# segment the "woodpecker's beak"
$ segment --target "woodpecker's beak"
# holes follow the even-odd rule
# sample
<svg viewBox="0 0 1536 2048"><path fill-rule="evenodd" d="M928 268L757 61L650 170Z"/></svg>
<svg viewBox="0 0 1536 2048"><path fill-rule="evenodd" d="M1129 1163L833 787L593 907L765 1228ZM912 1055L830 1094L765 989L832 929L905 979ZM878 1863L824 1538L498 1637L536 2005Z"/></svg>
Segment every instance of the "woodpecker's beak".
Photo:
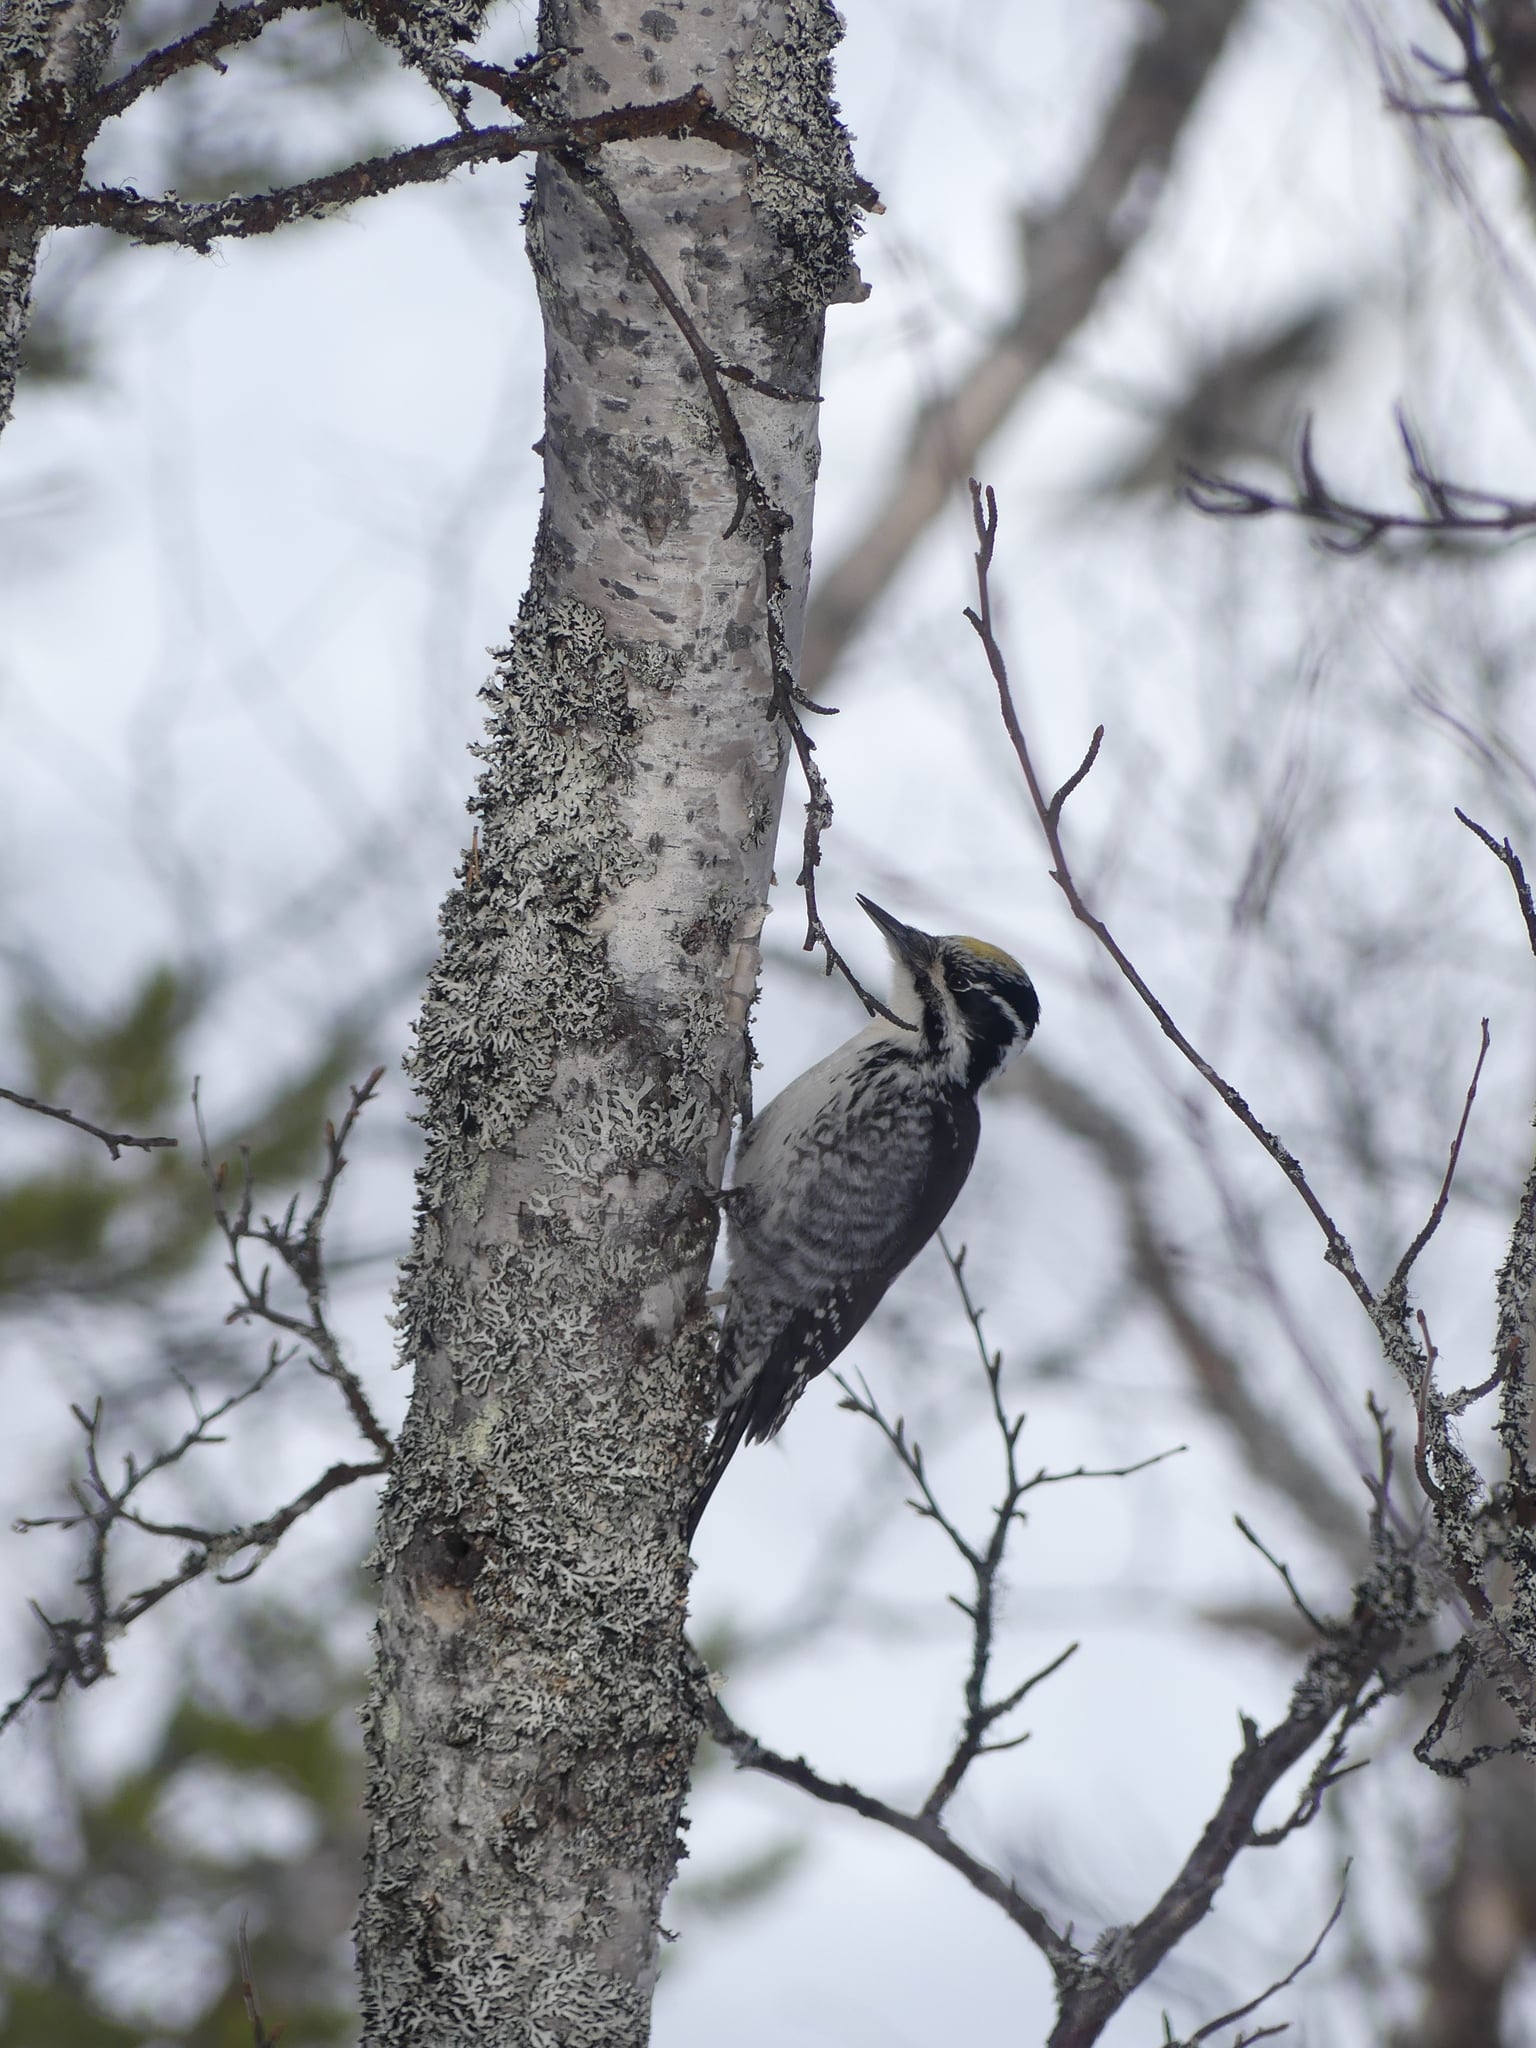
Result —
<svg viewBox="0 0 1536 2048"><path fill-rule="evenodd" d="M936 954L936 941L930 935L900 922L861 893L856 899L881 932L896 959L913 972L930 967Z"/></svg>

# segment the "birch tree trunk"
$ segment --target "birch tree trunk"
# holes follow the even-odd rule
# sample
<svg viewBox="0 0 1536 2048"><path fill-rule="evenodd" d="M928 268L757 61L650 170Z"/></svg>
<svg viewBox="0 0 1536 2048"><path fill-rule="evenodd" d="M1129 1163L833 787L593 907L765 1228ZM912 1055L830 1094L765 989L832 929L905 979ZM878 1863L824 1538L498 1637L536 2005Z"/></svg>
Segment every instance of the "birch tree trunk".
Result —
<svg viewBox="0 0 1536 2048"><path fill-rule="evenodd" d="M0 431L9 422L39 249L46 229L78 186L85 147L96 128L85 118L115 38L126 0L4 0L0 7Z"/></svg>
<svg viewBox="0 0 1536 2048"><path fill-rule="evenodd" d="M678 1823L697 1731L681 1654L689 1569L680 1527L713 1390L713 1325L704 1297L717 1219L699 1184L717 1187L746 1070L746 1033L787 748L774 703L762 517L742 520L721 424L692 349L635 255L645 251L716 358L778 388L729 387L766 498L789 516L779 617L793 653L804 604L818 433L816 392L825 304L853 292L848 153L828 91L837 17L821 0L718 0L713 8L619 0L544 0L540 49L571 52L557 77L562 109L574 114L706 88L719 109L767 146L754 157L694 139L617 144L593 159L605 196L581 164L541 160L528 224L546 336L545 500L528 593L491 683L474 846L442 913L442 952L424 1003L413 1064L427 1136L415 1240L398 1295L402 1348L416 1381L378 1539L383 1604L367 1725L372 1841L358 1936L368 2043L614 2048L647 2039L661 1903L679 1855Z"/></svg>

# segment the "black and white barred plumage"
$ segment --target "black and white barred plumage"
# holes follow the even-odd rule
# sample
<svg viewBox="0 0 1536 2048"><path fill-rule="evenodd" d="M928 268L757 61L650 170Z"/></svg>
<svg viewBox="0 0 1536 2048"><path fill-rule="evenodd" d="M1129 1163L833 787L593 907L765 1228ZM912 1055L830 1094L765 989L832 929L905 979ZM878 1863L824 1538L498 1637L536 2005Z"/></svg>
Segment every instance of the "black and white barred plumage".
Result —
<svg viewBox="0 0 1536 2048"><path fill-rule="evenodd" d="M1028 1041L1038 1023L1040 1003L1028 976L1012 957L974 938L931 936L904 925L862 896L860 902L886 938L895 965L891 1008L918 1028L909 1030L880 1017L792 1083L750 1122L740 1139L727 1211L731 1263L719 1348L720 1410L688 1526L689 1537L742 1438L764 1441L778 1432L808 1382L837 1358L871 1314L893 1281L940 1226L970 1172L979 1137L978 1090Z"/></svg>

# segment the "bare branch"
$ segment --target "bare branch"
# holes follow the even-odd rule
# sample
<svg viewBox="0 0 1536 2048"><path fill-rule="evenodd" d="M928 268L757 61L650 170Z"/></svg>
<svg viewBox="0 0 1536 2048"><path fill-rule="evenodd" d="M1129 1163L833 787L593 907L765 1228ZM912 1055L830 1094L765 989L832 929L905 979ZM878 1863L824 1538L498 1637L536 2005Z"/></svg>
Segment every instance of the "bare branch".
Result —
<svg viewBox="0 0 1536 2048"><path fill-rule="evenodd" d="M1044 1911L997 1872L954 1842L939 1818L929 1813L909 1814L846 1784L828 1780L813 1770L803 1758L789 1759L769 1749L738 1726L720 1701L700 1666L699 1696L705 1723L713 1739L734 1758L738 1768L757 1770L793 1785L824 1803L846 1808L920 1843L960 1873L982 1895L1000 1907L1040 1950L1060 1982L1080 1966L1080 1956L1068 1937L1055 1928Z"/></svg>
<svg viewBox="0 0 1536 2048"><path fill-rule="evenodd" d="M1242 1746L1232 1765L1225 1794L1178 1873L1146 1915L1133 1925L1107 1930L1086 1953L1014 1884L955 1842L933 1812L908 1813L853 1786L824 1778L805 1762L768 1749L737 1724L716 1696L701 1665L696 1670L701 1709L710 1734L746 1769L763 1771L825 1803L845 1808L917 1841L948 1863L1023 1930L1050 1963L1057 1985L1058 2017L1047 2048L1087 2048L1182 1938L1205 1916L1236 1859L1249 1848L1274 1844L1314 1817L1327 1791L1345 1772L1341 1760L1346 1736L1386 1693L1385 1684L1370 1688L1383 1660L1422 1619L1414 1580L1381 1524L1381 1554L1374 1572L1358 1587L1351 1619L1328 1628L1293 1691L1286 1716L1266 1735L1245 1718ZM1340 1724L1294 1813L1282 1827L1260 1832L1255 1823L1265 1799L1337 1720Z"/></svg>
<svg viewBox="0 0 1536 2048"><path fill-rule="evenodd" d="M1326 1633L1325 1626L1301 1596L1288 1566L1274 1556L1241 1515L1234 1515L1234 1523L1243 1536L1266 1560L1279 1575L1296 1609L1318 1634Z"/></svg>
<svg viewBox="0 0 1536 2048"><path fill-rule="evenodd" d="M163 1136L143 1137L123 1132L111 1132L61 1107L52 1105L0 1086L0 1097L24 1109L68 1124L100 1140L107 1148L113 1160L117 1160L124 1147L147 1151L177 1147L179 1141L173 1137Z"/></svg>
<svg viewBox="0 0 1536 2048"><path fill-rule="evenodd" d="M1483 1579L1493 1550L1481 1514L1489 1492L1479 1471L1454 1436L1445 1402L1433 1390L1428 1353L1410 1332L1404 1289L1390 1286L1377 1295L1361 1273L1346 1238L1315 1192L1300 1162L1257 1117L1242 1094L1193 1046L1105 924L1090 908L1076 884L1061 838L1061 806L1047 800L1013 702L1004 658L993 628L989 584L998 520L995 494L972 481L978 603L966 615L980 639L998 690L1002 715L1036 810L1053 864L1051 872L1077 920L1088 927L1165 1035L1285 1175L1323 1234L1326 1260L1342 1274L1373 1326L1384 1357L1419 1406L1420 1427L1416 1462L1422 1484L1435 1474L1431 1499L1446 1568L1476 1621L1479 1644L1500 1694L1525 1729L1536 1731L1536 1679L1526 1625L1509 1607L1496 1604ZM1536 1583L1536 1553L1519 1530L1500 1529L1504 1555L1516 1564L1522 1584ZM1449 1189L1476 1082L1476 1074L1431 1225L1437 1222ZM1527 1395L1512 1393L1506 1380L1506 1402L1512 1410L1527 1404Z"/></svg>
<svg viewBox="0 0 1536 2048"><path fill-rule="evenodd" d="M1299 1161L1260 1121L1241 1094L1193 1046L1108 929L1092 911L1078 889L1062 843L1060 798L1077 786L1098 752L1091 746L1083 766L1051 800L1046 797L1014 705L1005 660L993 629L989 577L999 523L995 492L971 480L973 518L978 541L977 562L978 606L965 614L981 642L998 691L1003 721L1024 775L1052 857L1051 877L1062 891L1075 918L1091 931L1154 1018L1164 1035L1258 1141L1296 1189L1324 1236L1327 1261L1336 1267L1371 1314L1378 1312L1375 1297L1357 1268L1351 1248L1311 1186Z"/></svg>
<svg viewBox="0 0 1536 2048"><path fill-rule="evenodd" d="M321 1236L338 1179L346 1164L344 1148L362 1110L372 1098L385 1070L379 1066L351 1094L350 1104L339 1129L326 1123L326 1162L312 1206L296 1229L297 1196L278 1222L265 1218L252 1227L253 1184L246 1155L240 1205L232 1217L224 1203L226 1168L212 1165L196 1082L193 1091L194 1116L201 1146L201 1162L212 1195L214 1216L229 1252L226 1268L235 1284L238 1298L226 1322L259 1320L308 1346L312 1369L335 1382L358 1429L387 1465L394 1454L392 1441L375 1414L359 1379L347 1364L325 1313L326 1284ZM288 1314L270 1299L268 1269L253 1283L245 1270L241 1249L249 1240L274 1250L303 1291L308 1318Z"/></svg>
<svg viewBox="0 0 1536 2048"><path fill-rule="evenodd" d="M1271 1998L1294 1983L1316 1958L1341 1916L1346 1900L1350 1865L1346 1863L1339 1894L1334 1906L1318 1935L1306 1953L1292 1969L1252 1999L1202 2026L1183 2044L1175 2044L1175 2048L1189 2048L1252 2014ZM1249 2043L1283 2031L1280 2026L1243 2037Z"/></svg>
<svg viewBox="0 0 1536 2048"><path fill-rule="evenodd" d="M283 1507L252 1523L216 1528L153 1516L141 1505L145 1486L199 1449L225 1441L216 1425L260 1394L297 1352L273 1342L261 1372L207 1409L193 1386L182 1380L194 1417L189 1429L146 1459L128 1455L115 1482L105 1472L102 1450L103 1407L74 1411L85 1437L85 1477L74 1486L75 1512L19 1520L19 1532L45 1527L87 1531L86 1554L76 1583L85 1596L83 1613L58 1620L38 1612L51 1641L48 1661L0 1714L0 1732L34 1699L55 1700L70 1683L83 1688L109 1674L109 1644L181 1586L210 1573L226 1584L249 1578L293 1525L337 1490L389 1470L394 1448L327 1323L322 1235L357 1120L385 1071L379 1067L354 1089L340 1126L325 1125L325 1161L314 1199L301 1221L295 1196L280 1219L252 1224L253 1186L246 1152L240 1201L232 1212L226 1200L227 1170L212 1164L197 1086L193 1088L193 1110L216 1223L225 1241L238 1297L228 1321L258 1320L301 1341L317 1374L335 1381L358 1429L378 1455L364 1463L333 1465ZM187 1546L176 1570L115 1600L108 1590L108 1558L113 1534L121 1524L153 1538ZM274 1251L303 1291L308 1318L281 1311L270 1298L268 1269L253 1284L243 1268L243 1250L250 1241Z"/></svg>
<svg viewBox="0 0 1536 2048"><path fill-rule="evenodd" d="M1449 1779L1464 1780L1483 1763L1502 1756L1536 1757L1536 1739L1518 1736L1502 1742L1494 1741L1480 1743L1452 1758L1436 1754L1438 1746L1459 1716L1459 1710L1470 1677L1478 1665L1478 1648L1470 1635L1457 1647L1455 1667L1434 1718L1414 1746L1414 1757L1437 1775Z"/></svg>
<svg viewBox="0 0 1536 2048"><path fill-rule="evenodd" d="M1451 1146L1447 1164L1440 1188L1428 1218L1408 1247L1393 1274L1386 1291L1388 1300L1401 1300L1406 1294L1407 1283L1415 1262L1431 1240L1444 1217L1484 1063L1490 1046L1490 1029L1488 1017L1481 1019L1480 1045L1472 1077L1468 1087L1460 1120Z"/></svg>
<svg viewBox="0 0 1536 2048"><path fill-rule="evenodd" d="M1536 956L1536 901L1521 862L1507 837L1501 843L1484 827L1472 819L1457 807L1454 813L1459 821L1488 847L1507 869L1515 887L1532 952Z"/></svg>
<svg viewBox="0 0 1536 2048"><path fill-rule="evenodd" d="M220 238L265 234L300 220L326 216L362 200L407 186L438 181L474 164L509 161L525 153L594 147L610 141L693 132L714 109L708 92L700 86L669 101L613 108L558 124L474 128L368 160L274 191L213 202L182 202L172 198L147 199L130 189L84 187L64 208L57 225L106 227L141 242L169 242L206 254Z"/></svg>
<svg viewBox="0 0 1536 2048"><path fill-rule="evenodd" d="M78 1513L25 1519L14 1525L21 1533L44 1527L89 1529L86 1557L75 1582L85 1595L83 1614L55 1619L34 1608L51 1641L47 1662L0 1713L0 1733L34 1700L55 1701L71 1682L82 1690L110 1675L109 1646L135 1622L183 1586L211 1572L226 1584L250 1577L290 1528L331 1494L359 1480L384 1474L386 1462L333 1466L282 1508L255 1522L218 1530L154 1522L131 1505L145 1484L198 1448L222 1442L212 1425L261 1392L289 1357L274 1346L260 1375L210 1410L202 1412L193 1393L195 1424L179 1440L142 1464L125 1458L122 1479L114 1486L104 1475L101 1450L102 1408L75 1412L86 1437L86 1479L74 1489ZM112 1531L124 1522L147 1533L189 1544L175 1571L114 1601L106 1577Z"/></svg>
<svg viewBox="0 0 1536 2048"><path fill-rule="evenodd" d="M1495 43L1486 38L1476 0L1436 0L1437 11L1459 43L1464 61L1459 67L1445 65L1415 46L1414 56L1439 87L1464 90L1466 101L1413 102L1390 89L1385 96L1388 109L1416 119L1483 119L1496 128L1529 174L1536 174L1536 129L1502 88L1500 54Z"/></svg>
<svg viewBox="0 0 1536 2048"><path fill-rule="evenodd" d="M919 1811L922 1816L939 1819L973 1763L983 1755L1018 1746L1026 1736L994 1741L992 1731L1042 1682L1061 1668L1080 1647L1074 1642L1005 1695L989 1698L988 1689L1003 1568L1009 1539L1022 1518L1021 1501L1036 1488L1075 1479L1127 1477L1177 1453L1162 1452L1122 1467L1098 1469L1081 1466L1069 1472L1025 1472L1017 1455L1026 1417L1010 1412L1002 1394L1003 1353L988 1346L981 1311L965 1279L965 1248L954 1254L941 1232L938 1242L949 1267L971 1332L987 1389L989 1407L1003 1459L1003 1488L985 1544L978 1546L967 1539L935 1493L920 1446L908 1438L903 1420L889 1421L865 1385L858 1393L838 1374L845 1397L843 1405L874 1423L918 1489L918 1497L909 1503L920 1516L937 1524L967 1569L972 1581L969 1596L950 1598L971 1625L971 1659L964 1685L962 1724L956 1743Z"/></svg>
<svg viewBox="0 0 1536 2048"><path fill-rule="evenodd" d="M318 8L325 0L251 0L251 4L229 8L219 3L212 19L175 41L149 53L122 76L98 92L92 112L98 124L120 115L145 92L157 87L178 72L204 63L222 72L226 68L219 60L219 52L257 39L269 25L288 14Z"/></svg>
<svg viewBox="0 0 1536 2048"><path fill-rule="evenodd" d="M1184 471L1186 498L1196 509L1216 517L1249 518L1281 513L1311 521L1321 528L1320 546L1341 555L1359 555L1392 534L1506 536L1536 526L1536 502L1453 482L1435 471L1406 415L1399 408L1397 422L1410 481L1423 509L1416 513L1370 507L1344 497L1325 482L1314 455L1310 419L1303 425L1297 457L1297 485L1291 494L1274 493L1260 487L1190 469Z"/></svg>

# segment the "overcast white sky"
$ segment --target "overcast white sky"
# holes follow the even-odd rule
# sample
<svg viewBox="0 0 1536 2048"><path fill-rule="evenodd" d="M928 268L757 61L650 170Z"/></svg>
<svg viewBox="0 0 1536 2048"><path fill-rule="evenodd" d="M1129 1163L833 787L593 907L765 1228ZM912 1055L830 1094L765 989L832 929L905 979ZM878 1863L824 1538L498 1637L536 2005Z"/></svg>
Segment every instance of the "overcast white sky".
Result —
<svg viewBox="0 0 1536 2048"><path fill-rule="evenodd" d="M80 999L109 1000L152 958L213 949L232 973L195 1051L208 1096L232 1119L350 998L422 959L463 838L478 683L521 595L537 505L541 354L512 167L378 203L326 227L196 258L144 250L118 265L102 299L105 376L86 391L26 393L6 442L0 508L59 480L73 493L56 518L0 526L0 877L7 948L38 954ZM1317 392L1320 444L1352 487L1400 495L1389 407L1401 395L1454 440L1456 471L1530 487L1529 241L1503 160L1470 146L1488 223L1444 195L1383 105L1367 31L1428 36L1429 6L1257 0L1181 150L1165 211L1103 308L985 461L1004 505L999 604L1023 699L1049 768L1065 772L1102 718L1105 757L1072 809L1078 843L1153 976L1274 1112L1309 1130L1327 1117L1327 1090L1265 1041L1265 970L1231 941L1231 879L1254 820L1239 757L1296 753L1344 811L1315 899L1352 917L1444 921L1446 976L1432 1005L1388 951L1362 972L1330 924L1316 964L1360 977L1362 1048L1416 1075L1431 1032L1447 1057L1408 1089L1398 1135L1429 1157L1469 1071L1479 1015L1495 1016L1495 1054L1467 1168L1496 1184L1521 1146L1533 1064L1508 906L1448 807L1487 793L1411 686L1462 687L1429 636L1466 588L1467 639L1517 643L1535 596L1525 554L1465 587L1454 562L1401 589L1373 564L1321 564L1295 533L1213 528L1187 511L1085 502L1084 483L1135 441L1125 393L1169 394L1192 361L1320 296L1351 306L1347 343ZM1076 1377L1027 1381L1116 1257L1102 1191L1077 1152L1010 1101L987 1116L983 1162L952 1223L1030 1412L1031 1455L1053 1466L1132 1459L1183 1441L1185 1457L1133 1480L1050 1490L1021 1536L1003 1658L1016 1677L1080 1636L1079 1658L1029 1703L1031 1743L980 1768L958 1811L969 1839L1077 1891L1083 1922L1142 1910L1191 1842L1234 1753L1238 1710L1272 1717L1289 1687L1285 1660L1184 1624L1180 1605L1267 1596L1266 1570L1230 1525L1255 1494L1140 1320L1113 1332ZM849 0L838 87L863 169L887 202L859 248L871 301L830 314L817 552L828 560L871 507L912 405L966 358L1016 292L1019 208L1058 189L1114 84L1136 6ZM917 922L981 932L1021 956L1043 991L1042 1050L1140 1109L1175 1150L1179 1093L1160 1051L1104 992L1045 872L968 628L970 529L959 499L846 670L843 714L816 734L838 808L821 883L824 910L862 973L880 974L881 948L852 905L860 888ZM714 1781L699 1798L691 1845L703 1872L792 1832L815 1843L802 1875L738 1922L706 1921L681 1900L655 2028L658 2048L896 2048L964 2038L1042 2039L1049 2010L1045 1970L1001 1916L920 1851L764 1782ZM932 1778L954 1723L964 1645L938 1540L895 1512L862 1571L870 1592L930 1620L898 1641L847 1628L733 1684L732 1711L771 1743L898 1796ZM695 1595L705 1628L781 1619L825 1569L817 1546L854 1485L899 1490L864 1428L818 1388L781 1448L743 1454L704 1526ZM1322 1828L1242 1867L1172 1985L1139 2000L1105 2038L1126 2048L1157 2038L1160 1997L1188 2023L1288 1969L1327 1917L1343 1857ZM849 1360L916 1411L969 1369L966 1335L935 1251L908 1278ZM781 890L758 1029L760 1100L858 1023L851 997L795 971L799 905ZM354 1244L396 1243L408 1225L404 984L379 1050L391 1072L340 1223ZM1480 1367L1498 1218L1474 1207L1426 1264L1441 1346ZM1311 1331L1356 1414L1379 1374L1298 1225L1271 1219ZM10 1340L4 1396L32 1471L62 1434L72 1382L52 1331ZM1226 1305L1277 1398L1348 1482L1349 1460L1272 1329L1238 1288ZM343 1300L353 1353L392 1412L386 1269L369 1267ZM1284 2006L1317 2044L1379 2041L1381 2019L1328 1989L1327 1963ZM129 1734L154 1707L152 1636L90 1712ZM1430 1794L1402 1773L1351 1792L1370 1840ZM280 910L351 873L350 906L299 937L273 935ZM973 1428L940 1461L962 1498L986 1498L989 1445ZM1209 1188L1176 1217L1197 1262L1214 1244ZM356 1503L336 1515L297 1574L354 1540ZM327 1453L307 1428L268 1448L296 1473ZM114 143L113 173L130 180L150 131ZM1306 1540L1282 1508L1260 1503L1294 1562ZM405 85L388 104L429 133L432 111ZM1230 1171L1265 1204L1269 1186L1233 1146ZM1319 700L1273 687L1315 665ZM1376 1871L1367 1909L1391 1921L1391 1886ZM0 1643L21 1655L20 1617L3 1614ZM7 1123L0 1147L41 1143Z"/></svg>

